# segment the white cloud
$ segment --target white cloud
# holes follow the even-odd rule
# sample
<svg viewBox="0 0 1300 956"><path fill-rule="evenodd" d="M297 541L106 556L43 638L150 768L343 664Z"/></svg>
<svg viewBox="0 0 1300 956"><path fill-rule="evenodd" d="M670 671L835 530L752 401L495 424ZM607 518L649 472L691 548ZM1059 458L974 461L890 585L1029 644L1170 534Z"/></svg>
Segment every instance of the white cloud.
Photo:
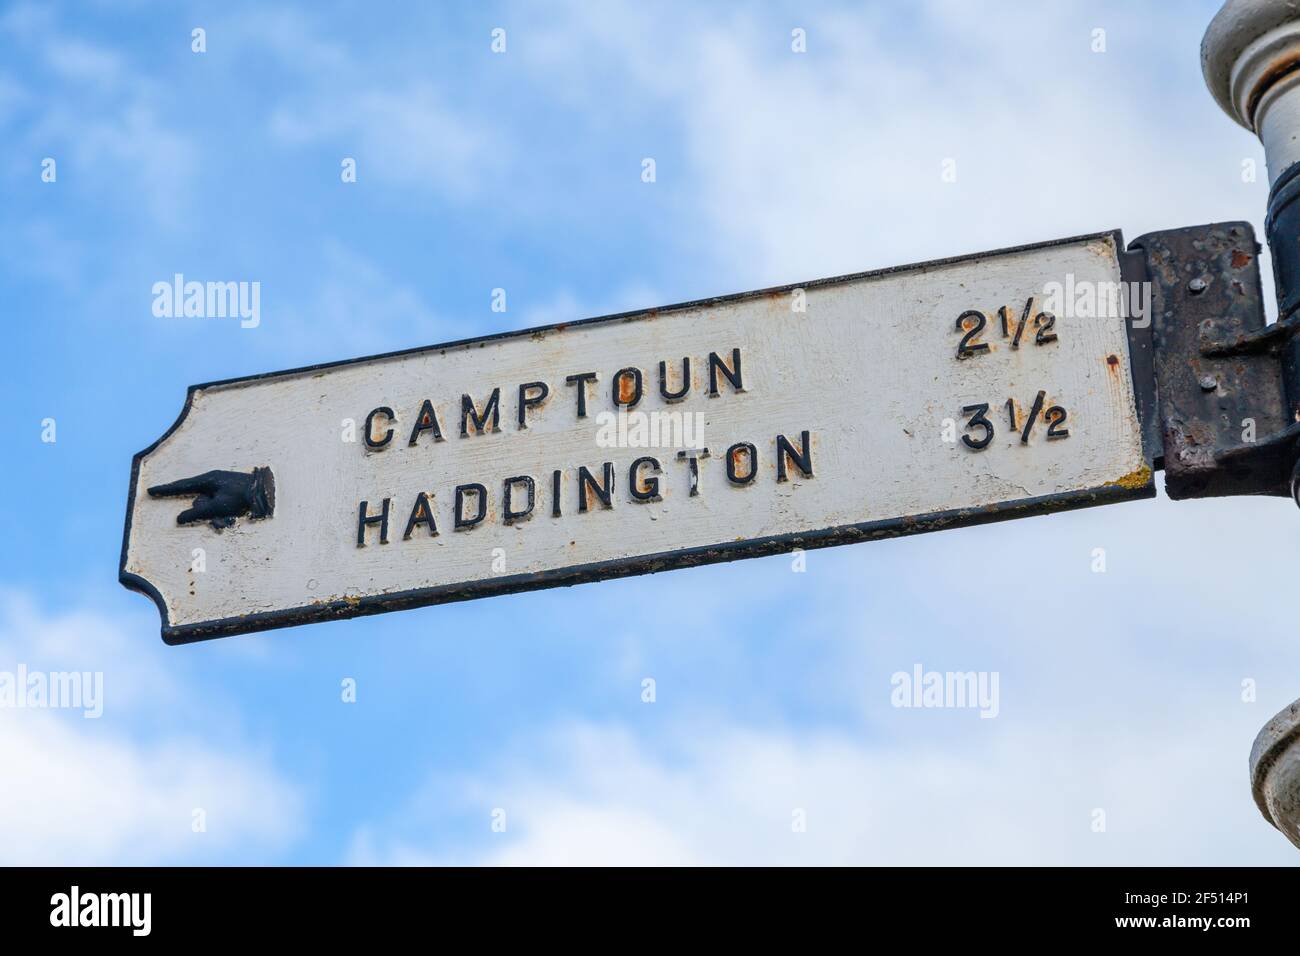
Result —
<svg viewBox="0 0 1300 956"><path fill-rule="evenodd" d="M496 167L504 151L494 137L480 124L446 106L441 95L428 83L418 82L394 87L374 88L338 97L327 94L278 106L271 115L269 126L272 137L289 146L329 141L341 154L357 159L357 180L431 192L462 200L476 193L486 169Z"/></svg>
<svg viewBox="0 0 1300 956"><path fill-rule="evenodd" d="M308 276L312 285L302 290L288 289L278 295L274 309L267 309L262 328L271 333L256 342L274 352L277 365L334 360L347 355L383 352L460 338L470 334L446 320L433 308L419 289L394 277L372 259L345 242L330 237L317 245L318 263Z"/></svg>
<svg viewBox="0 0 1300 956"><path fill-rule="evenodd" d="M389 40L382 55L370 60L354 43L341 43L316 28L316 20L289 9L248 11L229 18L219 30L244 57L261 50L284 74L269 105L265 131L281 146L300 147L325 143L356 161L357 182L461 200L475 197L486 174L503 165L504 143L478 114L452 107L445 94L420 71L395 66L407 35ZM250 59L251 64L264 66L266 62Z"/></svg>
<svg viewBox="0 0 1300 956"><path fill-rule="evenodd" d="M299 799L292 786L279 777L268 761L252 755L224 753L199 739L176 738L156 745L141 744L124 735L102 733L98 723L70 724L47 712L14 712L0 726L0 761L10 782L0 794L0 861L7 865L125 865L234 858L245 861L284 847L298 829ZM192 814L197 807L205 813L206 832L192 832Z"/></svg>
<svg viewBox="0 0 1300 956"><path fill-rule="evenodd" d="M15 80L0 72L0 123L8 123L19 109L30 103L31 97L27 90Z"/></svg>
<svg viewBox="0 0 1300 956"><path fill-rule="evenodd" d="M472 112L452 107L444 90L425 78L424 62L416 70L404 69L387 56L377 62L360 57L348 46L322 36L312 20L290 10L248 12L235 17L223 30L246 51L264 49L287 74L268 110L267 129L273 140L289 148L326 143L357 162L357 182L442 196L460 201L476 197L486 176L502 167L506 153L501 137Z"/></svg>
<svg viewBox="0 0 1300 956"><path fill-rule="evenodd" d="M272 54L278 63L300 75L319 78L334 76L352 67L346 44L324 36L316 28L314 20L291 8L263 8L242 9L211 31L222 37L232 50L264 50Z"/></svg>
<svg viewBox="0 0 1300 956"><path fill-rule="evenodd" d="M600 586L584 597L588 626L612 647L604 677L637 712L520 733L472 771L437 768L397 812L359 826L349 850L352 862L518 864L740 863L1241 865L1292 863L1295 850L1261 818L1251 799L1246 764L1251 741L1264 721L1293 697L1300 652L1273 596L1284 593L1299 548L1293 535L1260 535L1259 528L1293 511L1288 500L1143 502L808 554L808 572L792 575L784 558ZM986 721L970 710L906 710L889 706L890 673L916 664L937 670L991 670L1000 673L1000 716ZM747 629L737 625L770 607L797 607L798 613ZM641 676L658 679L656 704L636 700ZM488 824L496 806L507 811L508 830L494 834ZM1106 548L1108 573L1091 572L1092 548ZM791 833L793 810L807 811L808 832ZM1106 813L1106 833L1092 832L1094 808ZM1242 699L1245 679L1255 683L1258 701Z"/></svg>
<svg viewBox="0 0 1300 956"><path fill-rule="evenodd" d="M577 320L666 305L661 294L646 283L635 283L625 286L599 300L592 301L581 299L569 289L562 289L548 300L527 305L518 313L518 319L512 324L519 329L570 322Z"/></svg>
<svg viewBox="0 0 1300 956"><path fill-rule="evenodd" d="M28 672L95 671L103 672L103 716L87 720L78 710L0 709L0 763L7 783L0 790L0 863L7 865L100 865L257 858L284 848L300 833L304 798L295 784L285 779L265 753L227 740L237 719L214 693L158 664L152 653L163 646L155 637L86 609L44 614L23 598L10 593L0 603L0 669L13 675L22 664ZM206 832L193 833L193 812L197 807L206 813Z"/></svg>
<svg viewBox="0 0 1300 956"><path fill-rule="evenodd" d="M18 114L13 105L41 102L40 114L5 131L16 158L26 152L30 176L38 175L37 159L48 156L57 159L60 188L83 188L92 202L122 200L133 209L146 209L155 224L174 230L184 225L190 206L189 192L198 168L200 153L192 139L165 119L168 90L134 66L113 46L73 36L54 22L47 10L38 14L23 7L13 9L0 25L42 62L45 72L29 78L24 86L0 77L0 120L8 113ZM120 188L103 190L105 180Z"/></svg>
<svg viewBox="0 0 1300 956"><path fill-rule="evenodd" d="M1133 737L1081 734L1068 719L1035 729L1006 727L1003 720L979 722L982 738L955 749L940 731L927 746L897 746L838 731L765 731L701 721L678 726L668 753L623 727L567 726L512 750L499 767L469 780L431 784L412 804L398 828L367 825L355 835L349 859L360 864L456 863L513 865L858 864L902 865L1219 864L1288 861L1294 851L1261 820L1245 793L1240 744L1222 722L1210 719ZM459 840L438 842L451 810L466 814ZM491 832L491 812L496 807L506 810L507 831ZM1093 832L1094 808L1105 810L1106 833ZM806 833L793 829L798 810L806 822Z"/></svg>
<svg viewBox="0 0 1300 956"><path fill-rule="evenodd" d="M56 108L48 111L30 135L34 139L52 140L73 158L72 170L66 165L61 168L61 180L65 182L74 169L96 168L100 177L106 172L110 176L140 187L141 201L158 225L173 229L186 225L191 202L188 192L197 170L200 152L189 138L159 118L158 111L146 97L131 96L92 118L74 109Z"/></svg>
<svg viewBox="0 0 1300 956"><path fill-rule="evenodd" d="M90 83L100 87L110 87L119 83L124 67L122 58L116 51L75 38L54 38L45 45L45 54L48 64L60 77L77 82Z"/></svg>
<svg viewBox="0 0 1300 956"><path fill-rule="evenodd" d="M29 40L40 35L52 32L55 18L54 12L49 6L29 1L12 4L0 18L0 29L24 40Z"/></svg>
<svg viewBox="0 0 1300 956"><path fill-rule="evenodd" d="M668 141L660 130L641 145L648 156L673 146L680 132L688 168L676 177L661 169L659 189L681 182L692 200L683 205L681 242L731 270L724 287L769 285L1120 227L1132 238L1145 231L1225 218L1262 219L1267 184L1242 184L1241 157L1263 156L1253 138L1230 127L1202 88L1197 67L1197 26L1178 17L1180 30L1152 39L1150 13L1055 4L1005 5L994 15L973 4L935 2L902 11L834 8L724 15L707 6L651 15L629 6L570 4L562 18L549 14L530 27L540 35L523 48L561 97L583 90L678 125ZM808 53L790 53L789 30L795 23L808 31ZM1091 53L1091 30L1100 22L1108 27L1108 53ZM943 161L955 161L956 182L941 179Z"/></svg>

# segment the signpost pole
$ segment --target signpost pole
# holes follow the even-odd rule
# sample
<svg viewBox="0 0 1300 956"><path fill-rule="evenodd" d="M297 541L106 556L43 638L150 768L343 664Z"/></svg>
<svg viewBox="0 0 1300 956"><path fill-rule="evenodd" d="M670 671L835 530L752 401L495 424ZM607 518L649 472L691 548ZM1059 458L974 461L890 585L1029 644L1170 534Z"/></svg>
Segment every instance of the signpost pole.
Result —
<svg viewBox="0 0 1300 956"><path fill-rule="evenodd" d="M1300 8L1280 0L1228 0L1211 22L1202 42L1201 55L1205 81L1216 101L1234 121L1257 134L1264 146L1270 187L1265 231L1272 256L1279 320L1256 336L1256 344L1280 351L1282 383L1288 408L1288 431L1300 421L1300 317L1300 183ZM1278 714L1261 730L1250 753L1252 795L1264 816L1300 848L1300 701L1295 702ZM1300 462L1291 443L1291 494L1300 505Z"/></svg>

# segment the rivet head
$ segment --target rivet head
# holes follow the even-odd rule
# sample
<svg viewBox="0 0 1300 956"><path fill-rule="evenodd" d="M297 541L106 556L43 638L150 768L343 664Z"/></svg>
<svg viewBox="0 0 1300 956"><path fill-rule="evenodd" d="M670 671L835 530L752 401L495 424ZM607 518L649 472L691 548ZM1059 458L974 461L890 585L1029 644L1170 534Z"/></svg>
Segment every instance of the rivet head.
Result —
<svg viewBox="0 0 1300 956"><path fill-rule="evenodd" d="M1193 295L1198 295L1204 292L1208 286L1207 280L1203 277L1198 276L1190 281L1188 288Z"/></svg>
<svg viewBox="0 0 1300 956"><path fill-rule="evenodd" d="M1199 384L1203 391L1210 392L1216 390L1218 386L1218 381L1215 376L1206 374L1200 377Z"/></svg>

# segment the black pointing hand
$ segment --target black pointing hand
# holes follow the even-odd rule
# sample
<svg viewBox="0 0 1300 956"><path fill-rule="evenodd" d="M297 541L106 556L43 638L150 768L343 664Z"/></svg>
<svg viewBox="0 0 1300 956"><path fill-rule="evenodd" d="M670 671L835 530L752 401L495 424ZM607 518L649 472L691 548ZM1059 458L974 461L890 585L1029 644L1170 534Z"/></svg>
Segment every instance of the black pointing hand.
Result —
<svg viewBox="0 0 1300 956"><path fill-rule="evenodd" d="M257 467L250 473L220 470L213 470L200 475L150 487L147 492L154 497L193 497L192 505L177 516L177 523L182 525L206 520L217 530L231 526L236 518L247 515L254 519L270 517L274 509L274 480L270 467Z"/></svg>

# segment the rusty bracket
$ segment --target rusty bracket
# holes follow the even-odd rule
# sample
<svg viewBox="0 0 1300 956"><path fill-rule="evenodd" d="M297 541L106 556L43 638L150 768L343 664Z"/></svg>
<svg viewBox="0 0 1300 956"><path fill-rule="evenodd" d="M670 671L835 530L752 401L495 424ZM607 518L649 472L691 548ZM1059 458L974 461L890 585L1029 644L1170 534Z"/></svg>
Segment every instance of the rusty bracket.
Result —
<svg viewBox="0 0 1300 956"><path fill-rule="evenodd" d="M1174 499L1238 495L1290 495L1300 427L1289 413L1283 354L1292 340L1292 322L1266 326L1258 257L1260 247L1249 222L1229 222L1148 233L1130 243L1125 280L1139 274L1151 284L1150 315L1130 322L1140 409L1156 468L1164 468L1166 492ZM1146 340L1150 348L1152 375L1150 386L1144 390L1140 364Z"/></svg>

